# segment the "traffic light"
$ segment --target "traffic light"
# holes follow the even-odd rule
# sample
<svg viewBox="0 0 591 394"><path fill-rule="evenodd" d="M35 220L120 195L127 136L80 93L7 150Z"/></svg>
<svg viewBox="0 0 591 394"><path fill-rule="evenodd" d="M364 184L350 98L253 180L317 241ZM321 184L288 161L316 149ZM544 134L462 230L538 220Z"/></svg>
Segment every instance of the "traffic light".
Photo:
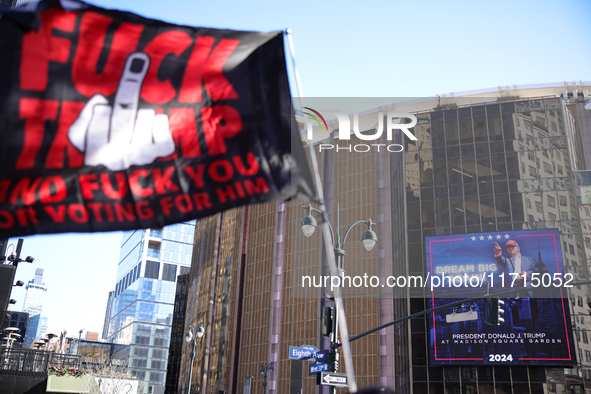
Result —
<svg viewBox="0 0 591 394"><path fill-rule="evenodd" d="M322 310L322 335L327 337L331 335L332 331L332 308L330 307L323 307Z"/></svg>
<svg viewBox="0 0 591 394"><path fill-rule="evenodd" d="M499 325L505 322L503 317L504 313L504 309L505 302L496 297L492 298L486 300L485 317L485 323L489 325Z"/></svg>

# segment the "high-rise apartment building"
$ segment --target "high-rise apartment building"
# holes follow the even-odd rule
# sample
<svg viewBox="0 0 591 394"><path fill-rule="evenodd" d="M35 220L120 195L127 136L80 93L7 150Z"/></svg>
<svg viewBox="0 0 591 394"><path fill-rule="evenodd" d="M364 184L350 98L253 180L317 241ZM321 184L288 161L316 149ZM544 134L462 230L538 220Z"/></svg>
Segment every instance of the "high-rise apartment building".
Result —
<svg viewBox="0 0 591 394"><path fill-rule="evenodd" d="M194 222L185 222L158 229L149 229L124 232L123 237L112 308L106 310L110 315L108 330L108 340L113 343L127 345L123 350L119 350L117 357L128 359L128 365L139 380L144 393L151 393L163 389L165 382L169 343L170 339L177 276L189 271L193 246L194 230Z"/></svg>
<svg viewBox="0 0 591 394"><path fill-rule="evenodd" d="M589 83L578 82L540 86L510 87L402 102L359 113L359 125L365 138L338 139L338 122L328 123L329 133L319 134L312 143L318 158L330 223L342 235L350 224L372 218L379 244L368 253L359 241L364 228L353 228L345 245L344 271L350 277L427 276L428 237L480 234L530 234L540 230L558 234L564 270L576 280L588 280L591 251L591 177L586 170L591 158L591 113L588 95ZM275 370L267 375L268 393L326 393L308 373L309 361L290 360L288 347L308 345L327 350L327 341L321 334L321 308L329 304L323 293L331 294L330 283L303 289L302 277L326 275L326 263L319 231L306 239L299 225L305 214L301 201L236 208L197 222L184 332L204 321L205 335L197 344L191 390L198 392L256 393L262 390L261 364L273 363ZM564 345L568 356L561 360L503 360L500 354L484 361L441 360L433 357L434 316L421 317L387 328L351 343L357 382L360 387L376 384L388 385L400 393L582 393L591 388L591 346L588 341L591 324L586 303L591 299L588 286L580 286L563 293L563 298L531 301L519 300L507 306L507 321L517 335L531 332L533 327L553 325L542 311L557 310L570 322L555 321L566 328ZM431 307L429 291L410 293L408 287L381 288L361 287L357 289L342 289L350 336ZM400 134L388 140L385 131L378 141L367 142L367 136L376 134L380 112L410 113L416 115L415 142ZM177 393L186 393L189 347L184 346ZM450 323L451 332L460 335L466 330L494 330L475 323ZM540 265L550 262L535 249L528 252ZM319 152L319 144L342 146ZM341 357L339 373L345 368ZM495 262L490 246L490 259Z"/></svg>
<svg viewBox="0 0 591 394"><path fill-rule="evenodd" d="M29 313L29 320L28 327L24 342L24 347L29 347L33 341L42 336L47 332L47 317L42 316L43 306L47 290L43 281L43 276L44 270L38 267L35 272L35 276L33 280L29 281L26 287L26 292L23 307L23 312Z"/></svg>

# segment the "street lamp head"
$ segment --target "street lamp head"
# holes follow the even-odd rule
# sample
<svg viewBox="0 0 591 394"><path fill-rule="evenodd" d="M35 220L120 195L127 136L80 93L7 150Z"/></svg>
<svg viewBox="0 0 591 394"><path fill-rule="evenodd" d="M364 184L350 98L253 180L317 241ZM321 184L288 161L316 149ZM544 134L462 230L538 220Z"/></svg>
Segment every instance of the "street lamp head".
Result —
<svg viewBox="0 0 591 394"><path fill-rule="evenodd" d="M268 369L270 371L274 371L273 364L274 363L270 363Z"/></svg>
<svg viewBox="0 0 591 394"><path fill-rule="evenodd" d="M9 304L13 304L13 305L17 303L18 302L14 299L10 299L9 302Z"/></svg>
<svg viewBox="0 0 591 394"><path fill-rule="evenodd" d="M24 282L20 280L18 280L14 286L20 287L24 286Z"/></svg>
<svg viewBox="0 0 591 394"><path fill-rule="evenodd" d="M361 242L366 249L368 251L372 250L375 246L377 242L377 236L375 232L369 228L362 234Z"/></svg>
<svg viewBox="0 0 591 394"><path fill-rule="evenodd" d="M317 226L317 223L314 217L310 214L307 214L301 221L300 226L302 230L302 231L306 237L310 237L314 232Z"/></svg>
<svg viewBox="0 0 591 394"><path fill-rule="evenodd" d="M189 331L185 334L185 341L188 343L190 343L193 338L192 328L190 327Z"/></svg>
<svg viewBox="0 0 591 394"><path fill-rule="evenodd" d="M25 260L28 263L33 263L35 262L35 258L31 256L27 256Z"/></svg>
<svg viewBox="0 0 591 394"><path fill-rule="evenodd" d="M263 364L261 364L260 371L261 375L264 375L265 373L265 369Z"/></svg>
<svg viewBox="0 0 591 394"><path fill-rule="evenodd" d="M202 338L204 336L205 330L203 321L201 321L197 329L197 333L196 334L198 338Z"/></svg>

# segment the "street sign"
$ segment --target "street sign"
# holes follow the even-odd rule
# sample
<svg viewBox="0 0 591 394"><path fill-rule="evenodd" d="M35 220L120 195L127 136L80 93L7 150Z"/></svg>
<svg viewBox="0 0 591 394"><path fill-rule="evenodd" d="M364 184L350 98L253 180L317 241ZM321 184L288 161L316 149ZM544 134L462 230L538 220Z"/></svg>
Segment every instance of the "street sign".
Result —
<svg viewBox="0 0 591 394"><path fill-rule="evenodd" d="M348 387L347 375L343 373L325 372L321 372L321 385L326 385L338 387Z"/></svg>
<svg viewBox="0 0 591 394"><path fill-rule="evenodd" d="M316 373L328 371L328 364L326 363L322 363L318 364L314 364L309 366L309 375L318 374Z"/></svg>
<svg viewBox="0 0 591 394"><path fill-rule="evenodd" d="M300 347L289 346L289 359L302 360L306 360L315 361L314 355L319 351L316 347L307 345L303 345Z"/></svg>
<svg viewBox="0 0 591 394"><path fill-rule="evenodd" d="M473 320L477 320L478 318L478 313L475 311L468 311L470 312L459 313L447 314L446 317L446 322L449 323L465 321Z"/></svg>
<svg viewBox="0 0 591 394"><path fill-rule="evenodd" d="M328 360L328 351L326 350L319 350L321 351L317 351L314 355L315 360L318 362L323 362Z"/></svg>

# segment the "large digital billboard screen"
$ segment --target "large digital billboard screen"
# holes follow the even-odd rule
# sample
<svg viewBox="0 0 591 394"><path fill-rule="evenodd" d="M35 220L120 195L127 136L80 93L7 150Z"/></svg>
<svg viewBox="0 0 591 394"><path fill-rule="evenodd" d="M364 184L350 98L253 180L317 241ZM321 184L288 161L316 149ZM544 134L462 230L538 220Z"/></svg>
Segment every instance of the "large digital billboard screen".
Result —
<svg viewBox="0 0 591 394"><path fill-rule="evenodd" d="M430 305L437 307L466 298L528 287L528 289L500 298L504 303L504 322L498 325L485 324L486 300L467 303L457 308L448 308L430 313L430 359L432 364L480 364L505 365L509 364L572 365L576 363L576 355L572 335L566 287L572 280L570 275L564 273L560 237L557 229L545 229L426 237L427 275L440 278L434 282L440 285L431 288ZM478 317L474 320L456 321L468 316ZM537 291L529 291L533 285Z"/></svg>

